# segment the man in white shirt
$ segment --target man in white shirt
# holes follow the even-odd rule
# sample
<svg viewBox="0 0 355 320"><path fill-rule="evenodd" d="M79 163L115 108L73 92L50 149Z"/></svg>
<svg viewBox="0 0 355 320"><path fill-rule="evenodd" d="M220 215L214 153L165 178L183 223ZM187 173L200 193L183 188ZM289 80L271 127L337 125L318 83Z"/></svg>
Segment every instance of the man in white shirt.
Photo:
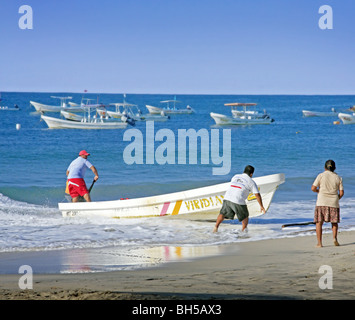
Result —
<svg viewBox="0 0 355 320"><path fill-rule="evenodd" d="M230 186L226 192L223 202L223 204L217 219L213 232L217 232L220 224L224 219L234 219L234 216L237 215L238 220L242 222L242 231L244 231L247 227L249 219L249 214L248 209L246 204L246 200L250 193L254 193L255 196L260 206L261 212L265 213L265 209L264 209L261 196L259 192L256 183L252 179L254 171L254 167L249 165L244 168L244 173L236 175L232 178Z"/></svg>
<svg viewBox="0 0 355 320"><path fill-rule="evenodd" d="M87 202L91 202L90 194L86 186L84 178L87 168L90 168L93 172L95 176L94 181L98 181L98 173L96 169L87 159L90 154L83 150L79 152L79 157L72 161L67 170L66 173L68 177L68 187L70 195L72 198L72 202L78 202L80 197L83 197Z"/></svg>

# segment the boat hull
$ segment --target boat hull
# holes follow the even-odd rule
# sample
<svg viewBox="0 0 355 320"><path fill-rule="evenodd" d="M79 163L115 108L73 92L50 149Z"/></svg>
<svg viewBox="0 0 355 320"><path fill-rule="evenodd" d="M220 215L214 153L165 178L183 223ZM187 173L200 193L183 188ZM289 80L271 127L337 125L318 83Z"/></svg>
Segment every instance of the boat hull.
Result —
<svg viewBox="0 0 355 320"><path fill-rule="evenodd" d="M121 119L122 115L122 114L121 112L107 111L107 113L109 116L110 117L116 119Z"/></svg>
<svg viewBox="0 0 355 320"><path fill-rule="evenodd" d="M124 122L114 121L108 122L97 119L97 122L93 122L75 121L67 120L41 115L41 119L45 121L49 129L123 129L127 127L128 123Z"/></svg>
<svg viewBox="0 0 355 320"><path fill-rule="evenodd" d="M338 116L338 113L336 112L319 112L306 110L302 110L303 116L306 117L327 117Z"/></svg>
<svg viewBox="0 0 355 320"><path fill-rule="evenodd" d="M19 108L13 107L1 106L0 109L0 111L18 111L21 109Z"/></svg>
<svg viewBox="0 0 355 320"><path fill-rule="evenodd" d="M61 110L61 115L63 115L65 119L73 121L78 121L78 122L83 120L83 116L79 115L75 113L72 113L67 111Z"/></svg>
<svg viewBox="0 0 355 320"><path fill-rule="evenodd" d="M225 115L211 112L210 115L213 119L217 125L247 125L266 124L270 124L274 121L270 117L264 118L255 118L251 116L241 117L229 117Z"/></svg>
<svg viewBox="0 0 355 320"><path fill-rule="evenodd" d="M220 211L225 193L231 182L211 186L162 195L134 199L94 202L58 203L59 209L64 217L73 216L100 216L116 218L162 217L166 216L189 219L215 219ZM268 210L275 192L280 184L284 183L285 179L284 174L276 174L272 175L259 177L253 179L257 184L262 198L265 209ZM254 195L252 194L248 197L247 204L250 217L256 217L261 215L260 208Z"/></svg>
<svg viewBox="0 0 355 320"><path fill-rule="evenodd" d="M339 119L344 123L342 124L355 124L355 115L348 114L344 113L339 113L338 115Z"/></svg>
<svg viewBox="0 0 355 320"><path fill-rule="evenodd" d="M62 110L68 111L71 112L82 112L83 110L80 106L78 107L67 107L55 106L47 105L32 101L30 101L30 104L35 108L37 112L59 112Z"/></svg>
<svg viewBox="0 0 355 320"><path fill-rule="evenodd" d="M146 107L148 110L150 114L162 114L162 113L166 115L177 114L191 114L195 112L191 109L168 109L156 107L154 106L146 105Z"/></svg>

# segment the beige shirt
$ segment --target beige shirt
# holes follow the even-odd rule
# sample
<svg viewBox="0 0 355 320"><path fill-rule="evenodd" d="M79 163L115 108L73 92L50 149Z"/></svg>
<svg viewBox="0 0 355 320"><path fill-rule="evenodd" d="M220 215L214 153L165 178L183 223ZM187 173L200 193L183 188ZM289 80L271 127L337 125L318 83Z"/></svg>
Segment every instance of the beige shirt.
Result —
<svg viewBox="0 0 355 320"><path fill-rule="evenodd" d="M317 199L316 206L325 206L339 208L339 198L338 191L343 190L342 178L335 173L327 170L318 175L313 184L315 186L319 188L319 191Z"/></svg>

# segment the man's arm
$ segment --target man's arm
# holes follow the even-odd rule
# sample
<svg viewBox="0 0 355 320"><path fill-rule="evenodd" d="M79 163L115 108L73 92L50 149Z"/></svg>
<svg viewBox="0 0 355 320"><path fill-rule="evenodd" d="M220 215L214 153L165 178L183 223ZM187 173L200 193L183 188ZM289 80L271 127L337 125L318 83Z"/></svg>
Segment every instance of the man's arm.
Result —
<svg viewBox="0 0 355 320"><path fill-rule="evenodd" d="M262 213L266 213L266 211L264 207L263 206L262 199L260 193L255 193L255 196L260 206L261 210Z"/></svg>
<svg viewBox="0 0 355 320"><path fill-rule="evenodd" d="M96 168L93 166L90 167L90 168L93 172L95 176L94 179L96 182L99 178L98 173Z"/></svg>

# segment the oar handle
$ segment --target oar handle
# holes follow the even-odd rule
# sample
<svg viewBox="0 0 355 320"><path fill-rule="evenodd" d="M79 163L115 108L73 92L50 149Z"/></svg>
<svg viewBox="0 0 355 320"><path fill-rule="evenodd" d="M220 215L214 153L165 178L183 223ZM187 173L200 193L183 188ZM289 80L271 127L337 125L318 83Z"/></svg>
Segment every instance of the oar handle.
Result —
<svg viewBox="0 0 355 320"><path fill-rule="evenodd" d="M94 184L96 181L95 179L94 179L88 191L90 192L88 193L90 193L92 189Z"/></svg>

